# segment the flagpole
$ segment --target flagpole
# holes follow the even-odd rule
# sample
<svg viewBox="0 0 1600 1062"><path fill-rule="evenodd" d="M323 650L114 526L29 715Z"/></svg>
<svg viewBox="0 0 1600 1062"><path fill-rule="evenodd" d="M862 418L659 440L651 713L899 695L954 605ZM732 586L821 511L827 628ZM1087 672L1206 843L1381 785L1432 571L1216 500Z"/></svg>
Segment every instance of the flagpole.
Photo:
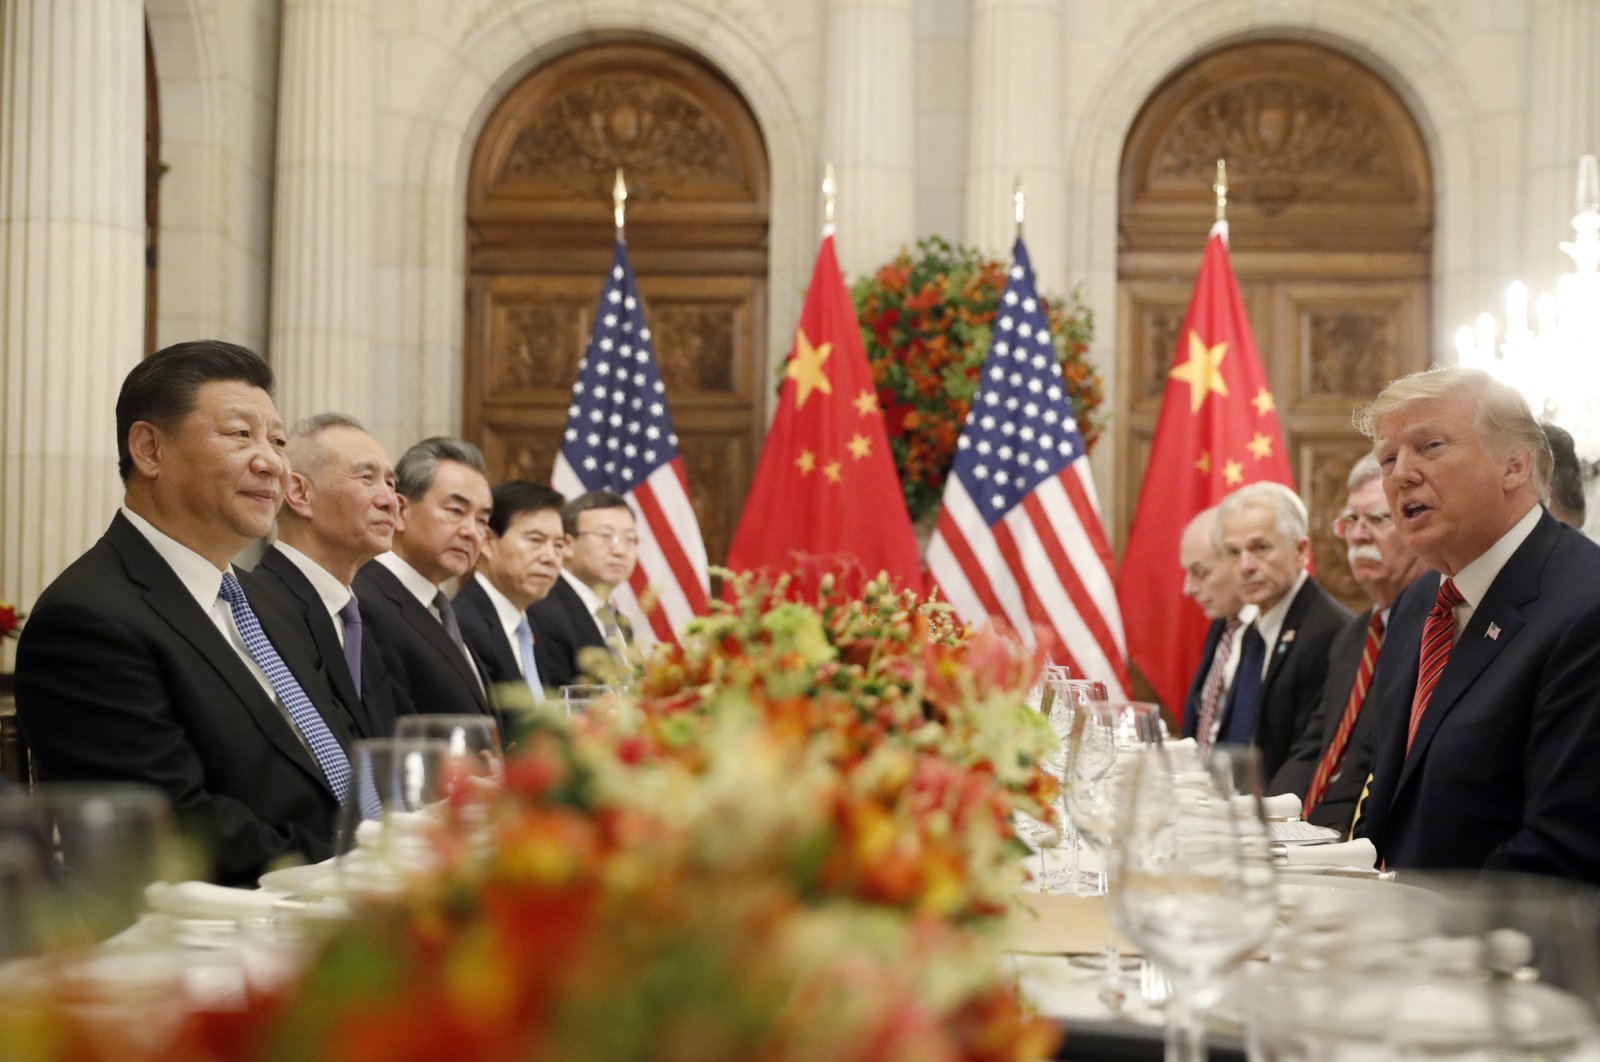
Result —
<svg viewBox="0 0 1600 1062"><path fill-rule="evenodd" d="M836 197L836 186L833 163L826 163L821 189L823 197L824 220L823 237L826 238L834 233L834 224Z"/></svg>
<svg viewBox="0 0 1600 1062"><path fill-rule="evenodd" d="M1013 202L1016 237L1019 241L1023 236L1023 230L1025 210L1025 196L1020 172L1015 179L1013 191Z"/></svg>
<svg viewBox="0 0 1600 1062"><path fill-rule="evenodd" d="M1216 198L1216 219L1212 229L1212 233L1220 233L1226 245L1228 241L1228 223L1226 217L1227 195L1228 188L1225 159L1219 158L1216 164L1216 175L1213 188Z"/></svg>
<svg viewBox="0 0 1600 1062"><path fill-rule="evenodd" d="M623 170L620 166L615 169L615 177L612 195L613 199L614 217L617 237L620 241L624 236L625 202L628 194L624 178Z"/></svg>

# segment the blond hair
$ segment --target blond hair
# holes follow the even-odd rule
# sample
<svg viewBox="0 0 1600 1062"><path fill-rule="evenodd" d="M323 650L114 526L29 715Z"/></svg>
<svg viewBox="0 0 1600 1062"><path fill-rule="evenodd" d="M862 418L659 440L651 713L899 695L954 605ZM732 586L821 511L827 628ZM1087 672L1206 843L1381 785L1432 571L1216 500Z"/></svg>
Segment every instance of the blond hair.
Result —
<svg viewBox="0 0 1600 1062"><path fill-rule="evenodd" d="M1498 450L1503 457L1522 449L1530 450L1533 458L1533 482L1540 500L1548 496L1553 460L1548 440L1519 391L1482 370L1457 365L1414 372L1392 382L1371 402L1357 409L1352 417L1355 428L1374 441L1382 418L1421 401L1472 400L1481 437L1486 448Z"/></svg>

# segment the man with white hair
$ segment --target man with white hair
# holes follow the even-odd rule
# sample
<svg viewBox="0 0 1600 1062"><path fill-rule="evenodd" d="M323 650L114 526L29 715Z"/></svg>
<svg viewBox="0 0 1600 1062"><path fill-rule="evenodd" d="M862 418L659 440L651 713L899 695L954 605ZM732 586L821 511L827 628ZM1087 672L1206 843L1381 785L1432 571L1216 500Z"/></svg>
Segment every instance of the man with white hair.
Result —
<svg viewBox="0 0 1600 1062"><path fill-rule="evenodd" d="M1303 798L1303 817L1313 823L1349 833L1357 801L1370 769L1377 711L1367 710L1372 676L1380 653L1391 606L1401 591L1425 572L1426 566L1402 541L1386 499L1376 458L1369 453L1356 462L1347 479L1348 494L1344 508L1334 522L1334 532L1346 545L1346 554L1353 576L1372 602L1372 607L1349 622L1335 637L1330 647L1328 675L1316 710L1266 791L1297 794Z"/></svg>
<svg viewBox="0 0 1600 1062"><path fill-rule="evenodd" d="M1241 640L1238 666L1211 740L1234 744L1255 744L1261 751L1263 778L1271 778L1288 758L1294 740L1303 732L1326 678L1330 642L1352 616L1309 576L1310 545L1305 506L1294 492L1278 483L1258 482L1237 489L1220 503L1215 534L1222 556L1235 568L1238 595L1245 604L1239 618L1246 624Z"/></svg>
<svg viewBox="0 0 1600 1062"><path fill-rule="evenodd" d="M1600 884L1600 773L1593 764L1600 728L1600 547L1543 511L1552 461L1546 438L1519 393L1480 370L1452 367L1413 374L1392 383L1357 419L1374 444L1387 499L1403 540L1433 571L1404 591L1395 604L1371 693L1379 713L1372 780L1357 833L1370 837L1389 867L1485 869L1538 873Z"/></svg>
<svg viewBox="0 0 1600 1062"><path fill-rule="evenodd" d="M1238 614L1244 603L1238 598L1234 565L1226 563L1218 548L1215 533L1217 507L1209 508L1195 515L1180 535L1179 558L1184 574L1182 593L1196 602L1210 622L1201 657L1183 706L1183 736L1192 738L1203 731L1209 743L1217 715L1237 665L1239 640L1243 630Z"/></svg>

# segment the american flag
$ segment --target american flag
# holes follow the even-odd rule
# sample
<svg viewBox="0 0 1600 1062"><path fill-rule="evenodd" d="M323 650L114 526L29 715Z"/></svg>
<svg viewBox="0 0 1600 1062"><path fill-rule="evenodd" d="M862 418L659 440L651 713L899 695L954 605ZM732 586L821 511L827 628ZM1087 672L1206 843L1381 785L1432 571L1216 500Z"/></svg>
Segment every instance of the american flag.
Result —
<svg viewBox="0 0 1600 1062"><path fill-rule="evenodd" d="M665 391L623 240L618 237L612 266L601 294L590 339L573 391L561 448L552 472L552 485L570 499L590 490L607 490L628 498L638 519L639 562L629 582L613 591L613 603L631 618L639 648L646 649L657 641L676 642L676 634L691 617L706 612L708 587L707 554L689 495L677 437L666 404ZM640 602L654 600L648 614Z"/></svg>
<svg viewBox="0 0 1600 1062"><path fill-rule="evenodd" d="M1033 647L1035 623L1054 630L1075 675L1105 681L1112 696L1122 696L1129 685L1124 634L1112 576L1112 558L1101 521L1082 436L1079 432L1024 244L1018 239L981 376L961 437L926 560L929 573L964 622L1002 619Z"/></svg>

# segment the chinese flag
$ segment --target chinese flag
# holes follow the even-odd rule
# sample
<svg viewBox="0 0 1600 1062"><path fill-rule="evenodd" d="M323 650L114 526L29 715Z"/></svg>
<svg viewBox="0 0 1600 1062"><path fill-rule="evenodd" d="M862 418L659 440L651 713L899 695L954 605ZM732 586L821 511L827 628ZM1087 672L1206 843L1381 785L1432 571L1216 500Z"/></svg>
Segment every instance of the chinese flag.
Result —
<svg viewBox="0 0 1600 1062"><path fill-rule="evenodd" d="M1122 565L1118 591L1130 655L1164 704L1178 713L1198 663L1208 622L1198 606L1183 596L1178 540L1188 521L1241 485L1265 479L1294 487L1274 404L1229 260L1226 223L1219 221L1211 231L1172 363Z"/></svg>
<svg viewBox="0 0 1600 1062"><path fill-rule="evenodd" d="M778 406L727 560L732 570L794 571L799 561L820 556L842 572L853 567L867 579L885 570L900 587L921 592L922 582L916 542L890 451L854 309L839 268L831 232L822 243L785 370Z"/></svg>

